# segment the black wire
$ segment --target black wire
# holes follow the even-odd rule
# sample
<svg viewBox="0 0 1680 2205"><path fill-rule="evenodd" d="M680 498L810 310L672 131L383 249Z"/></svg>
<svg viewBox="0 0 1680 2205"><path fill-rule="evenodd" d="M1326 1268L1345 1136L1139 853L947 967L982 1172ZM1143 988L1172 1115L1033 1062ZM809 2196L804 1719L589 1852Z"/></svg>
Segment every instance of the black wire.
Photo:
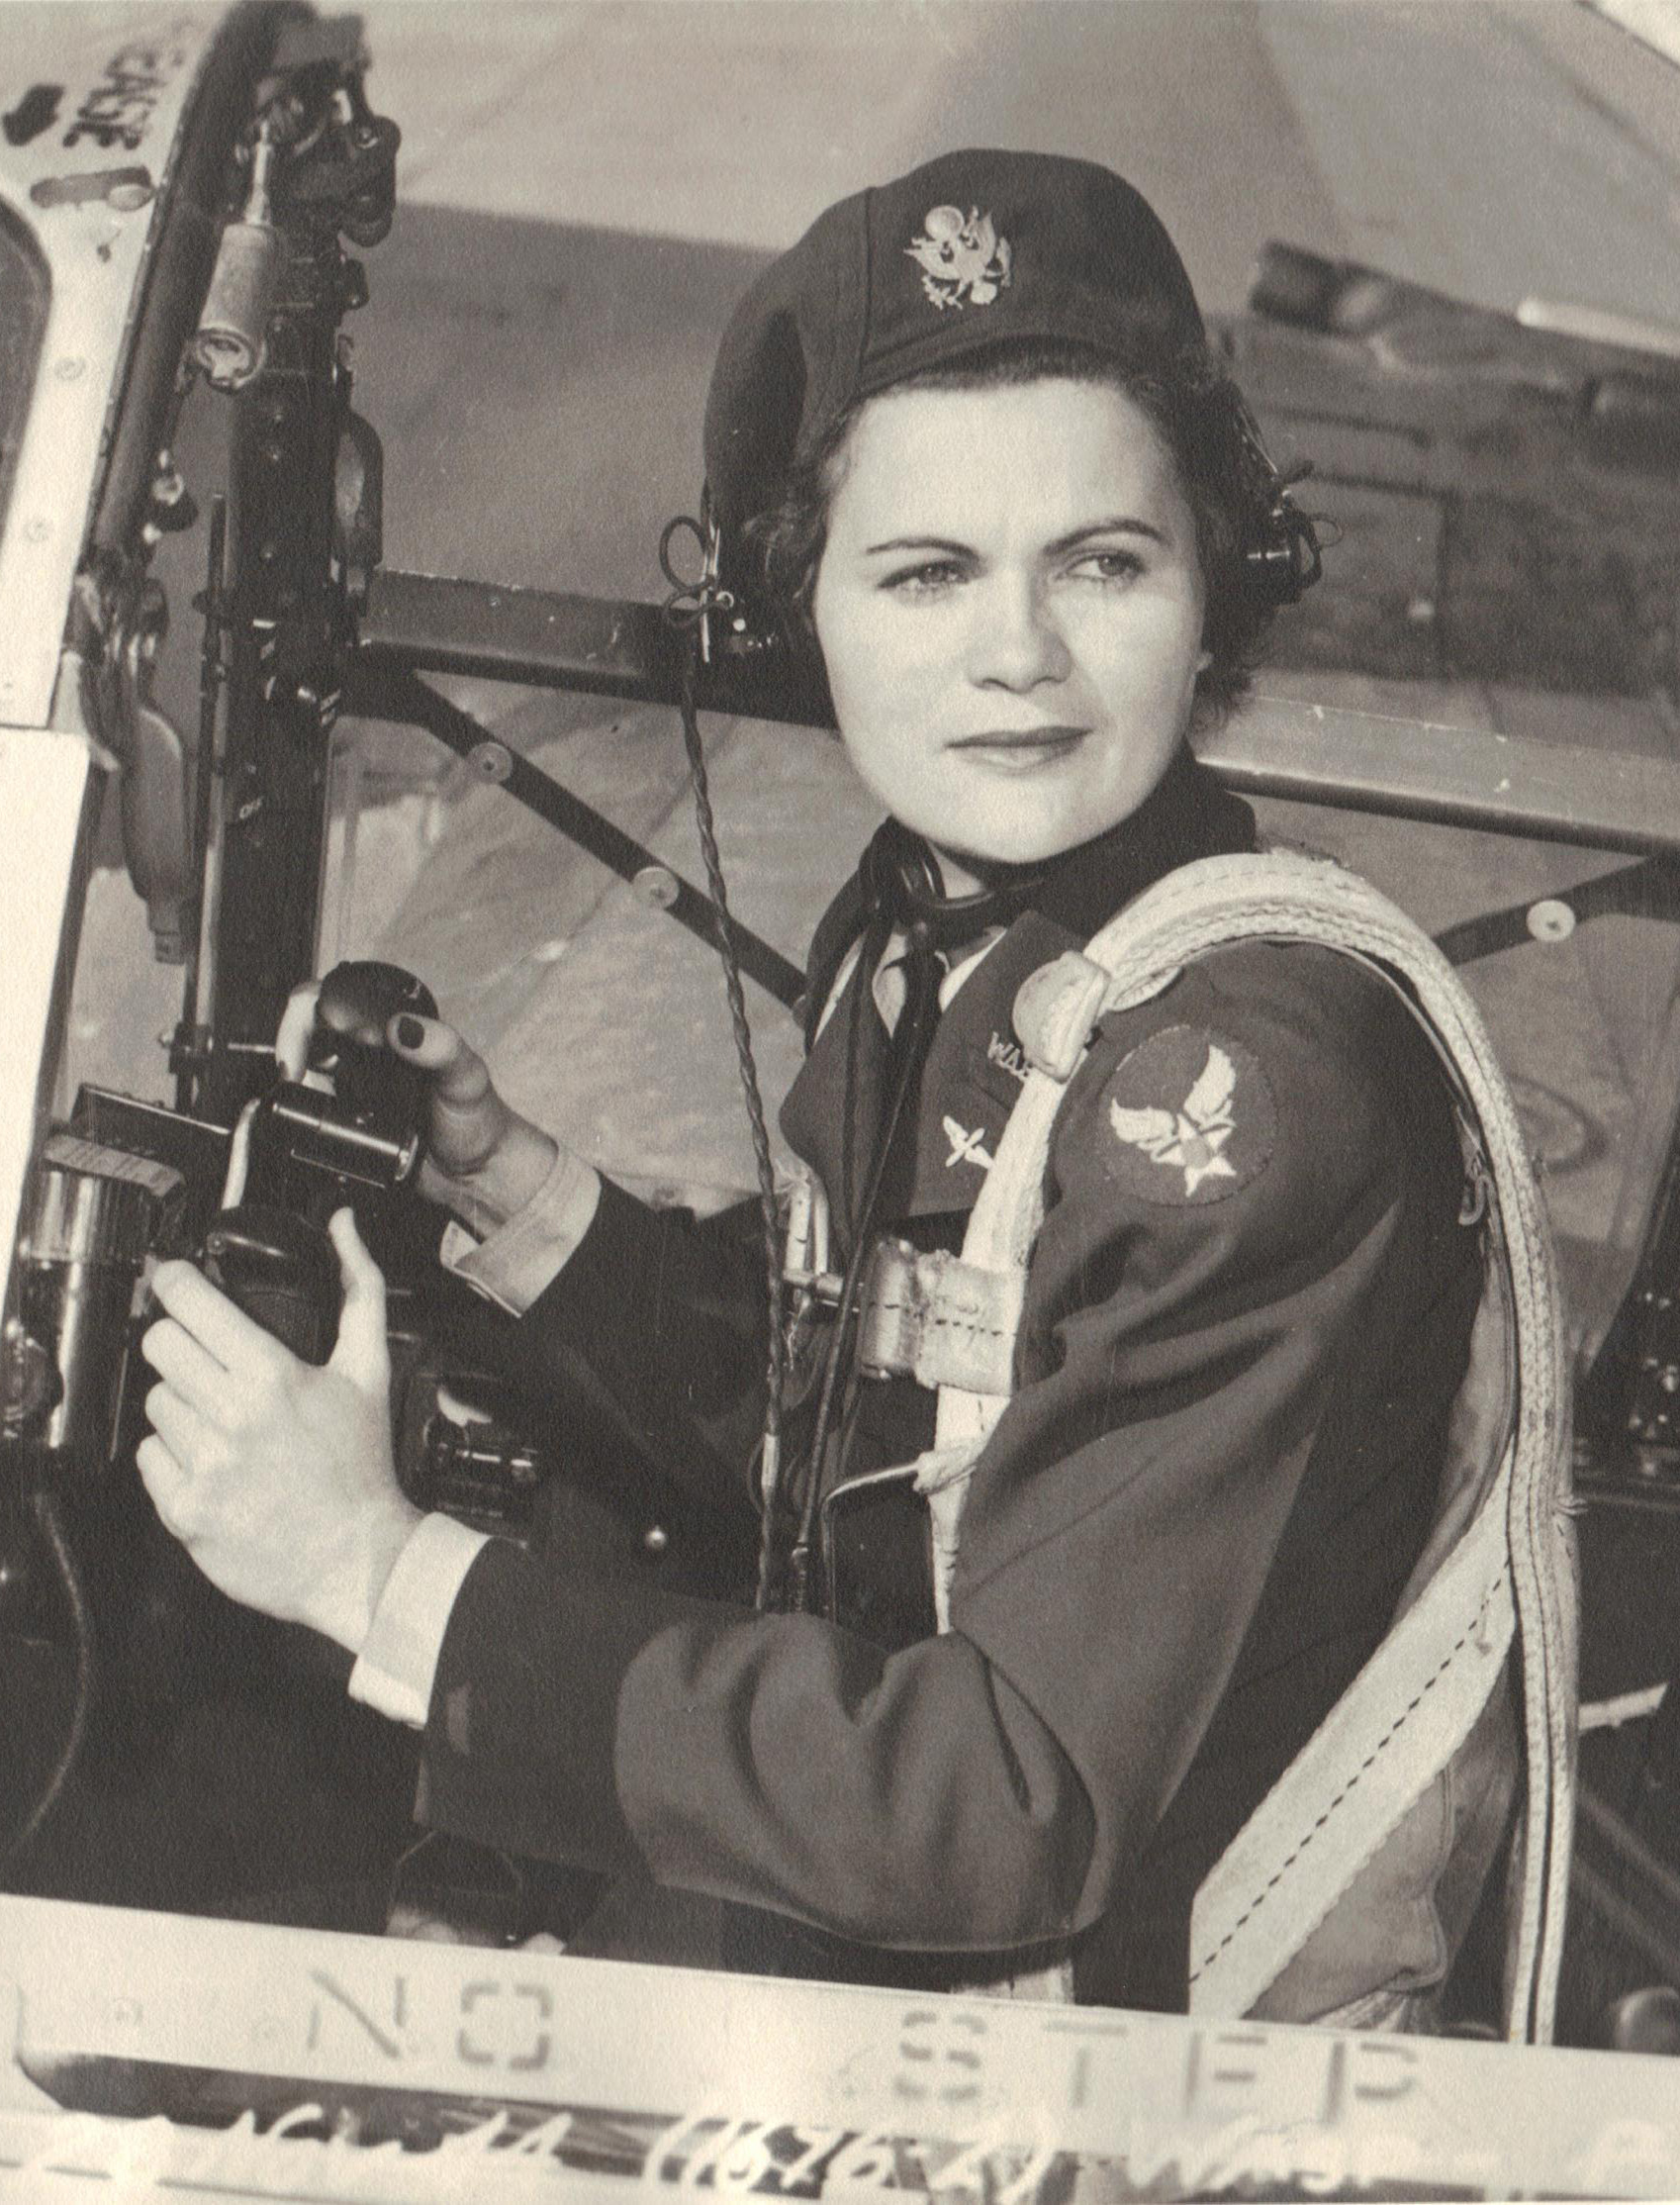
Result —
<svg viewBox="0 0 1680 2205"><path fill-rule="evenodd" d="M0 1851L0 1864L9 1866L26 1853L60 1800L81 1754L86 1735L95 1682L94 1628L86 1588L64 1529L56 1496L44 1489L31 1494L32 1513L56 1565L71 1628L75 1665L71 1717L59 1753L32 1808Z"/></svg>
<svg viewBox="0 0 1680 2205"><path fill-rule="evenodd" d="M725 979L741 1080L752 1135L764 1223L769 1318L766 1412L760 1487L761 1529L756 1603L761 1612L771 1607L777 1576L777 1501L782 1483L781 1432L788 1350L782 1310L783 1261L781 1226L767 1127L752 1052L740 975L709 801L698 721L699 665L709 657L710 623L736 602L717 580L717 538L703 508L701 520L681 516L668 523L659 541L659 562L671 589L664 610L668 623L688 635L681 686L680 709L696 811ZM803 1464L804 1483L797 1535L790 1560L792 1605L802 1609L808 1596L810 1549L820 1502L822 1465L874 1217L908 1098L916 1086L931 1012L937 1000L936 917L910 898L906 911L910 947L906 1001L893 1034L893 1090L852 1229L852 1247L827 1355L812 1442ZM694 534L704 560L702 575L692 583L677 572L672 553L675 538L684 529ZM886 944L873 926L866 932L858 979L859 1002ZM850 1212L853 1160L849 1110L844 1147L843 1201ZM847 1092L855 1094L859 1007L854 1005ZM988 894L961 900L962 914L991 900ZM937 875L927 889L930 903L938 900Z"/></svg>
<svg viewBox="0 0 1680 2205"><path fill-rule="evenodd" d="M852 1003L848 1023L846 1068L840 1165L840 1211L854 1247L859 1237L856 1227L863 1208L859 1199L857 1151L858 1121L857 1099L859 1094L863 1036L868 1018L874 1013L870 980L884 956L891 931L891 914L879 911L870 920L859 943Z"/></svg>
<svg viewBox="0 0 1680 2205"><path fill-rule="evenodd" d="M919 918L910 924L906 999L893 1034L896 1065L892 1091L857 1214L851 1221L852 1245L825 1364L823 1383L811 1444L805 1460L805 1477L799 1525L791 1563L794 1605L805 1605L810 1579L810 1553L821 1499L822 1470L840 1373L843 1367L864 1268L871 1250L870 1232L895 1149L907 1102L915 1089L924 1053L923 1044L937 997L938 968L929 921ZM854 1020L873 980L873 966L861 955L855 981Z"/></svg>
<svg viewBox="0 0 1680 2205"><path fill-rule="evenodd" d="M740 969L735 949L698 721L697 689L700 649L699 622L691 623L690 646L684 658L680 711L699 833L712 907L741 1084L754 1152L763 1231L768 1324L764 1436L760 1488L761 1530L756 1598L760 1610L769 1606L776 1560L775 1529L787 1348L782 1316L782 1230L768 1127L753 1053Z"/></svg>

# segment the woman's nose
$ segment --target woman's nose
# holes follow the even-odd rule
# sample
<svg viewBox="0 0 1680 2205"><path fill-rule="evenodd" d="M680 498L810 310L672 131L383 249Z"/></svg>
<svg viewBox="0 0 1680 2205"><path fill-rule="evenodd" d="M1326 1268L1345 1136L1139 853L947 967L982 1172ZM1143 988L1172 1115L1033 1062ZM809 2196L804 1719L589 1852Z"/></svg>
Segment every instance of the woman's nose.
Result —
<svg viewBox="0 0 1680 2205"><path fill-rule="evenodd" d="M1066 679L1072 668L1072 657L1044 588L1036 579L998 576L992 588L974 592L972 631L969 648L969 672L976 684L1022 691Z"/></svg>

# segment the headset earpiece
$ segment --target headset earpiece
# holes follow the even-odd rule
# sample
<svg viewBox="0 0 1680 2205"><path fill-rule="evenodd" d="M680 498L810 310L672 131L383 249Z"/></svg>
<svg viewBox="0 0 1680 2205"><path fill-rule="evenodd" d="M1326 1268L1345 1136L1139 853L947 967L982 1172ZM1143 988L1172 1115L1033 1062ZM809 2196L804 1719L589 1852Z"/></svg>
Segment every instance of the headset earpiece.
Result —
<svg viewBox="0 0 1680 2205"><path fill-rule="evenodd" d="M1261 508L1243 550L1246 574L1261 603L1273 607L1292 605L1323 577L1321 547L1315 524L1291 496L1291 486L1309 471L1306 466L1285 477L1270 457L1254 415L1234 385L1228 385L1234 410L1237 432L1254 473L1257 507Z"/></svg>
<svg viewBox="0 0 1680 2205"><path fill-rule="evenodd" d="M1277 608L1294 604L1322 577L1322 554L1315 525L1280 485L1256 538L1244 550L1246 569L1252 583L1265 602Z"/></svg>
<svg viewBox="0 0 1680 2205"><path fill-rule="evenodd" d="M769 601L750 551L735 529L725 532L716 517L709 482L702 487L700 523L691 524L700 539L704 559L702 591L706 594L708 638L712 651L726 658L762 663L789 648L790 640L781 618Z"/></svg>
<svg viewBox="0 0 1680 2205"><path fill-rule="evenodd" d="M698 636L700 664L710 667L719 657L761 659L787 642L778 620L756 608L754 595L734 571L748 563L734 555L712 513L708 487L703 491L700 519L682 514L666 524L660 538L658 554L661 568L671 588L665 606L666 617L675 626L692 628ZM700 574L692 578L677 571L673 548L678 535L691 535L700 554Z"/></svg>

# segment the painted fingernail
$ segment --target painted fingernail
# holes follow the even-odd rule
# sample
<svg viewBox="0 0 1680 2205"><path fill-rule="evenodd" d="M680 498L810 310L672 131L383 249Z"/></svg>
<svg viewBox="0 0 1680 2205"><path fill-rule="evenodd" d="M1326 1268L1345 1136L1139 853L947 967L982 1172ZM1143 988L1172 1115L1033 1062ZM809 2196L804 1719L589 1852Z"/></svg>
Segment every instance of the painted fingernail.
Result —
<svg viewBox="0 0 1680 2205"><path fill-rule="evenodd" d="M420 1046L424 1038L424 1027L419 1019L408 1015L402 1015L397 1022L397 1036L403 1045L411 1048Z"/></svg>

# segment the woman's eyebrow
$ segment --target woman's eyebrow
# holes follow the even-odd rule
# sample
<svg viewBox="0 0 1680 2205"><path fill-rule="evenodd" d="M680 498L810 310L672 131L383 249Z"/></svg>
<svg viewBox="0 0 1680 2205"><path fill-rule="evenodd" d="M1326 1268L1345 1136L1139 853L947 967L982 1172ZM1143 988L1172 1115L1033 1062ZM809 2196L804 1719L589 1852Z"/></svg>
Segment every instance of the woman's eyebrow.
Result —
<svg viewBox="0 0 1680 2205"><path fill-rule="evenodd" d="M926 536L907 536L889 539L867 546L865 555L912 549L923 550L935 550L958 556L971 557L975 555L971 546L955 540L930 535Z"/></svg>
<svg viewBox="0 0 1680 2205"><path fill-rule="evenodd" d="M1051 554L1063 553L1093 537L1115 534L1138 534L1167 547L1169 538L1161 527L1140 518L1129 516L1115 516L1082 527L1056 540L1046 547Z"/></svg>
<svg viewBox="0 0 1680 2205"><path fill-rule="evenodd" d="M1045 550L1051 555L1060 555L1092 538L1115 534L1135 534L1167 546L1169 538L1161 527L1141 518L1123 515L1110 517L1080 527L1047 545ZM949 555L970 558L976 556L973 547L958 540L931 535L909 535L883 540L865 547L865 556L911 550L934 551Z"/></svg>

